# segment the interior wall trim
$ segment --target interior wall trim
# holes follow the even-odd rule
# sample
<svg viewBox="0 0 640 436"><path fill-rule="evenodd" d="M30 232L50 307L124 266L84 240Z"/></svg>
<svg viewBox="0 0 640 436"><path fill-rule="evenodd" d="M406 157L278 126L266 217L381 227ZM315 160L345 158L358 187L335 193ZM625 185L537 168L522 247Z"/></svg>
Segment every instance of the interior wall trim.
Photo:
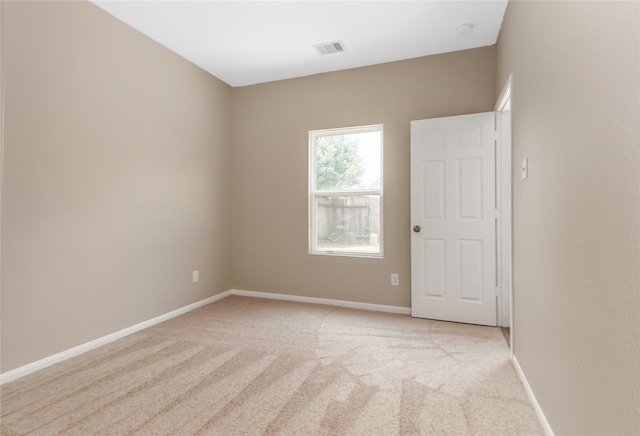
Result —
<svg viewBox="0 0 640 436"><path fill-rule="evenodd" d="M17 379L37 371L79 355L96 348L144 329L165 321L200 307L222 299L231 294L230 290L215 295L164 314L142 322L105 336L77 346L61 352L14 369L0 374L0 385Z"/></svg>
<svg viewBox="0 0 640 436"><path fill-rule="evenodd" d="M0 385L10 382L39 370L79 355L91 350L147 328L231 295L279 300L317 304L400 314L410 314L410 308L330 299L297 296L291 295L231 289L226 291L134 325L124 329L39 360L0 374Z"/></svg>
<svg viewBox="0 0 640 436"><path fill-rule="evenodd" d="M373 311L410 315L411 311L410 307L383 305L351 301L299 296L283 294L233 289L230 292L234 295L250 297L290 301L333 306Z"/></svg>
<svg viewBox="0 0 640 436"><path fill-rule="evenodd" d="M516 372L522 384L534 410L544 431L547 436L554 436L554 433L541 407L536 398L516 357L514 353L512 356L512 362Z"/></svg>

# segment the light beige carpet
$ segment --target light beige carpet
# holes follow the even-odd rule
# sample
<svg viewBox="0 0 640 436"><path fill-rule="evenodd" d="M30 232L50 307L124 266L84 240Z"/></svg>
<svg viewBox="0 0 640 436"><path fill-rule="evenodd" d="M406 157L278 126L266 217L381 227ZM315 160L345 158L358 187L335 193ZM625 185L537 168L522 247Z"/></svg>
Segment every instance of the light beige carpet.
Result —
<svg viewBox="0 0 640 436"><path fill-rule="evenodd" d="M416 319L407 316L252 298L230 297L1 386L1 435L103 434L250 435L491 435L544 434L508 357L508 349L500 329Z"/></svg>

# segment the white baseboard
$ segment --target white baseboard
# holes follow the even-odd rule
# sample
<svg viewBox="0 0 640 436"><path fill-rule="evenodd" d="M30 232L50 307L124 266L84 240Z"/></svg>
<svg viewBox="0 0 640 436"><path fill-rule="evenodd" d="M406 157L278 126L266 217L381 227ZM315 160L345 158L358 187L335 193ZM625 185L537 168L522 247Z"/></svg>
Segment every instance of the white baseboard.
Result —
<svg viewBox="0 0 640 436"><path fill-rule="evenodd" d="M231 295L231 291L226 291L175 310L108 335L72 348L4 373L0 374L0 385L17 379L39 370L89 351L93 349L134 333L195 309L210 303L214 302Z"/></svg>
<svg viewBox="0 0 640 436"><path fill-rule="evenodd" d="M539 420L541 425L547 436L554 436L553 431L542 410L531 388L519 363L515 355L516 354L512 354L512 362L517 374L521 381L529 399Z"/></svg>
<svg viewBox="0 0 640 436"><path fill-rule="evenodd" d="M410 314L410 308L328 299L249 291L231 289L221 293L148 320L108 335L20 367L0 374L0 385L17 379L39 370L81 354L154 325L190 311L232 295L299 302L311 303L367 310L403 314Z"/></svg>
<svg viewBox="0 0 640 436"><path fill-rule="evenodd" d="M323 298L307 297L291 295L232 289L230 294L241 296L289 301L326 305L365 310L401 314L411 314L411 309L407 307L373 304L342 300L327 299Z"/></svg>
<svg viewBox="0 0 640 436"><path fill-rule="evenodd" d="M365 310L402 314L410 314L412 309L405 307L373 304L349 301L271 293L232 289L221 293L129 327L108 335L31 363L7 372L0 374L0 385L17 379L39 370L89 351L93 349L188 312L195 309L222 299L231 295L318 304ZM511 360L544 431L549 436L555 436L536 398L515 355L511 353Z"/></svg>

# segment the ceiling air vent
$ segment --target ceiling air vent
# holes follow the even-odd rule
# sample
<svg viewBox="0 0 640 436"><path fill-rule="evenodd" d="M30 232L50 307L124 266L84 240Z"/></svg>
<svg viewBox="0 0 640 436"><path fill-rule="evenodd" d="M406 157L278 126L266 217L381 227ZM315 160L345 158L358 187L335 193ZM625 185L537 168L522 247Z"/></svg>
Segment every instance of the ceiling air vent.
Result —
<svg viewBox="0 0 640 436"><path fill-rule="evenodd" d="M324 55L336 53L345 51L345 47L342 41L334 41L334 42L312 45L317 50L320 55Z"/></svg>

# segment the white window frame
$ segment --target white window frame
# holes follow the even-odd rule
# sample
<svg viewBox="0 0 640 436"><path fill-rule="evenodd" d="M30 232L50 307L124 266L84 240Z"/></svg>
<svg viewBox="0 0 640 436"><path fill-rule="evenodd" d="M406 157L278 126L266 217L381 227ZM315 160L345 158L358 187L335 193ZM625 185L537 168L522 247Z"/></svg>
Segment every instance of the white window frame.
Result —
<svg viewBox="0 0 640 436"><path fill-rule="evenodd" d="M384 132L382 124L373 125L330 129L316 130L309 131L309 191L308 199L309 231L309 254L357 257L376 258L384 258L384 225L383 221L384 209L383 195L384 153ZM317 137L364 133L369 132L380 132L380 188L373 190L329 190L317 189L316 184L317 179L315 162L316 158L315 142ZM352 251L337 251L317 249L316 222L316 196L360 196L362 195L379 195L380 206L379 227L379 252L371 253Z"/></svg>

